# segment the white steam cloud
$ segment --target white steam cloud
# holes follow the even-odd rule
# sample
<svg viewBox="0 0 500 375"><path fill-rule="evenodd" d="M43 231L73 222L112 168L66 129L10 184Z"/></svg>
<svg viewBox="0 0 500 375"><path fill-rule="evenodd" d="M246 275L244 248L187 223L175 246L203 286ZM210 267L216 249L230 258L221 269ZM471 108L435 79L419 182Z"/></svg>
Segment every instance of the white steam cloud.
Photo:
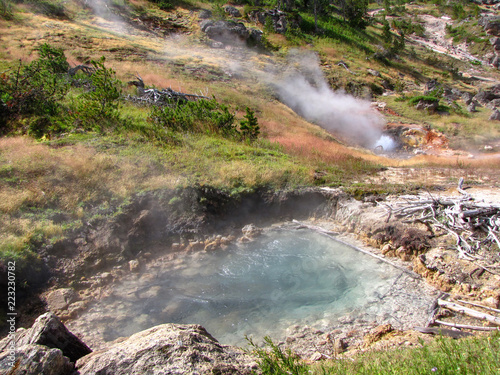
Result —
<svg viewBox="0 0 500 375"><path fill-rule="evenodd" d="M375 147L382 134L382 128L384 124L383 118L371 108L370 102L356 98L343 92L333 91L328 84L321 70L317 54L293 52L289 57L289 67L281 79L275 80L273 85L280 100L304 118L341 137L350 142L369 148Z"/></svg>
<svg viewBox="0 0 500 375"><path fill-rule="evenodd" d="M111 0L86 0L85 4L89 6L92 10L95 15L109 22L108 28L112 29L112 30L121 34L124 34L126 30L126 24L123 19L112 11L110 6Z"/></svg>

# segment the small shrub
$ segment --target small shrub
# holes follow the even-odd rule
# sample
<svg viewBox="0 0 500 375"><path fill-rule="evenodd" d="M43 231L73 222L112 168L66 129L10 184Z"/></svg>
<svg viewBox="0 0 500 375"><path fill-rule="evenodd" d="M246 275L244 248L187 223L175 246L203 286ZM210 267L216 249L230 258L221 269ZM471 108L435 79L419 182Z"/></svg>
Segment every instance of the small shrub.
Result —
<svg viewBox="0 0 500 375"><path fill-rule="evenodd" d="M39 57L27 66L20 63L15 72L8 74L5 73L0 76L0 96L2 111L6 111L13 118L25 117L30 115L45 116L53 116L57 114L60 107L59 101L64 98L67 93L69 86L68 78L66 73L69 66L67 62L62 49L54 48L47 44L42 44L38 49Z"/></svg>
<svg viewBox="0 0 500 375"><path fill-rule="evenodd" d="M160 126L175 132L209 133L221 135L227 137L235 136L238 132L234 124L234 114L230 113L228 107L218 103L215 99L209 100L202 99L197 101L184 103L180 102L173 104L170 106L154 107L149 116L155 126Z"/></svg>
<svg viewBox="0 0 500 375"><path fill-rule="evenodd" d="M283 350L272 341L269 336L264 337L265 347L263 348L258 347L251 339L247 337L248 344L253 348L253 352L259 359L259 366L263 375L285 375L290 374L295 375L308 374L309 372L308 368L305 364L301 362L300 357L291 352L289 349Z"/></svg>
<svg viewBox="0 0 500 375"><path fill-rule="evenodd" d="M392 27L397 30L407 35L414 34L418 36L423 37L425 34L425 29L423 25L418 22L412 22L411 20L405 19L395 19L393 20L392 21Z"/></svg>
<svg viewBox="0 0 500 375"><path fill-rule="evenodd" d="M242 137L246 139L253 140L257 138L260 133L260 129L257 118L256 119L255 114L250 108L246 107L246 114L243 120L240 121L240 130Z"/></svg>
<svg viewBox="0 0 500 375"><path fill-rule="evenodd" d="M168 0L148 0L156 4L161 10L168 11L173 9L174 7L172 1Z"/></svg>
<svg viewBox="0 0 500 375"><path fill-rule="evenodd" d="M92 129L97 128L103 131L105 124L101 121L116 121L119 115L119 99L121 95L121 82L116 78L116 74L114 70L105 67L105 58L101 56L101 60L91 60L94 70L90 78L90 89L80 95L76 113L75 114L85 129Z"/></svg>
<svg viewBox="0 0 500 375"><path fill-rule="evenodd" d="M411 105L417 105L420 101L424 101L429 103L438 102L439 102L440 99L434 96L430 95L418 95L409 99L408 103Z"/></svg>
<svg viewBox="0 0 500 375"><path fill-rule="evenodd" d="M267 34L275 32L274 31L274 24L272 18L269 16L267 16L265 20L264 29L264 30Z"/></svg>
<svg viewBox="0 0 500 375"><path fill-rule="evenodd" d="M462 5L463 4L453 3L452 6L451 11L452 9L452 17L453 19L462 20L467 17L467 13L464 9Z"/></svg>
<svg viewBox="0 0 500 375"><path fill-rule="evenodd" d="M219 3L216 3L212 5L212 18L214 18L216 20L225 20L227 19L227 15L223 6Z"/></svg>
<svg viewBox="0 0 500 375"><path fill-rule="evenodd" d="M13 17L13 13L12 4L11 0L0 0L0 18L2 18L6 20L11 20Z"/></svg>

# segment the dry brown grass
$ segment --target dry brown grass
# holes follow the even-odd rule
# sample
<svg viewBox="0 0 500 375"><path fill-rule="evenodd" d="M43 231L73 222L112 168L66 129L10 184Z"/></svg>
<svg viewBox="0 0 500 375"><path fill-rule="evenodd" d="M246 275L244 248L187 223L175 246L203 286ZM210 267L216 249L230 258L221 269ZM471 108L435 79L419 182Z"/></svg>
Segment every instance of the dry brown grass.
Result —
<svg viewBox="0 0 500 375"><path fill-rule="evenodd" d="M152 164L132 158L125 158L101 153L81 145L69 146L55 149L38 143L28 138L0 138L0 170L3 178L0 184L0 211L6 213L14 212L23 206L46 207L56 207L66 210L77 210L78 205L85 202L104 201L113 197L125 197L141 188L173 187L178 178L162 172Z"/></svg>

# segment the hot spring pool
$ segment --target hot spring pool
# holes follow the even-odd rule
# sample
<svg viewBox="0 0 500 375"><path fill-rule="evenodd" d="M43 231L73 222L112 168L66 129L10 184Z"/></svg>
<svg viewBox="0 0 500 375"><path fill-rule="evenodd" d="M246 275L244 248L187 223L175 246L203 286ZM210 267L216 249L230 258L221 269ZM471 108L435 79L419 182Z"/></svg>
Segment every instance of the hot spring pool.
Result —
<svg viewBox="0 0 500 375"><path fill-rule="evenodd" d="M224 250L183 254L170 261L155 265L144 274L126 279L114 288L111 295L96 302L78 318L79 330L90 330L98 332L102 341L110 341L164 323L195 323L203 326L223 344L244 345L246 335L259 339L267 335L277 339L283 339L287 328L293 325L325 327L335 325L339 318L348 314L374 320L393 317L397 322L398 316L412 312L400 311L406 297L414 301L423 298L416 290L414 295L408 295L408 290L398 292L400 281L405 272L333 239L305 230L275 230L266 232L252 243L235 245Z"/></svg>

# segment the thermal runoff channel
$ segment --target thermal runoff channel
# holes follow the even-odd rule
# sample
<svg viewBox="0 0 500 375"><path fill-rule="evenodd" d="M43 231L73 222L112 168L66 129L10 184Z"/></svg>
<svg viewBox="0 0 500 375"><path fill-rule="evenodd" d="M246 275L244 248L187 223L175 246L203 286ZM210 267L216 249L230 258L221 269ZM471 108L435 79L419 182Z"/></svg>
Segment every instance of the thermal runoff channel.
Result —
<svg viewBox="0 0 500 375"><path fill-rule="evenodd" d="M412 292L396 293L395 280L401 285L402 271L343 244L307 230L276 230L267 233L252 243L234 246L224 250L182 254L168 261L160 261L143 274L127 280L115 288L111 296L98 302L78 319L78 327L71 328L84 334L90 331L101 336L90 341L111 341L163 323L193 323L202 325L223 344L245 345L245 335L252 336L258 341L267 335L280 340L286 335L286 329L294 325L307 325L322 328L334 326L339 318L347 314L367 320L384 322L389 315L394 317L393 324L398 325L394 305L399 305L409 309L417 302L423 300L414 286ZM407 310L396 314L409 314ZM409 299L401 303L400 298ZM423 319L427 319L423 308Z"/></svg>

